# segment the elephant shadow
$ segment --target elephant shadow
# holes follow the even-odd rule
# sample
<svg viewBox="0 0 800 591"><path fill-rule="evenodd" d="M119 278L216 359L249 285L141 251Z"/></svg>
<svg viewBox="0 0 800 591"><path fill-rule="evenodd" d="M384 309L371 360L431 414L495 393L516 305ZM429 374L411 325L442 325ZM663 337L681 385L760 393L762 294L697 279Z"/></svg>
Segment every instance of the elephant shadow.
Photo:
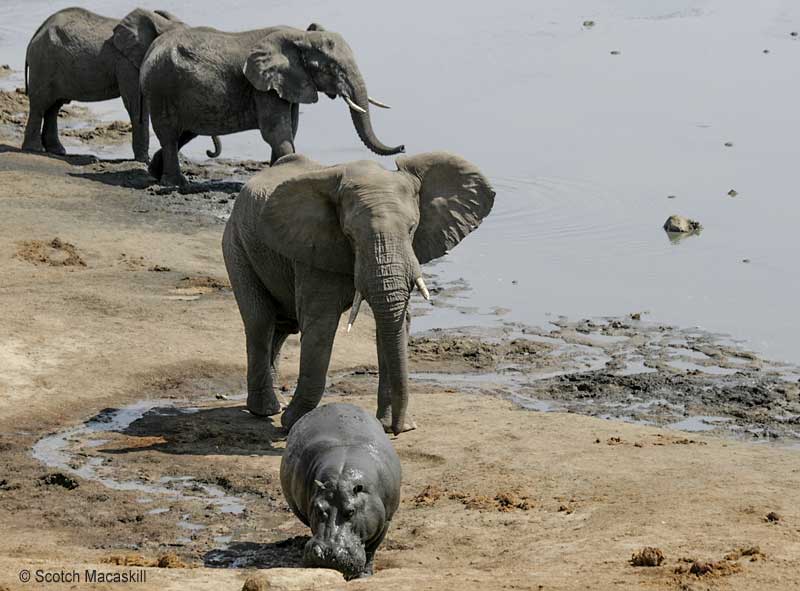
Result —
<svg viewBox="0 0 800 591"><path fill-rule="evenodd" d="M207 552L203 555L203 565L207 568L256 568L260 569L277 568L301 568L305 566L303 562L303 549L310 537L301 535L270 543L240 542L233 543L222 549L214 549Z"/></svg>
<svg viewBox="0 0 800 591"><path fill-rule="evenodd" d="M59 155L46 152L37 152L25 151L18 147L6 144L0 144L0 153L14 153L27 154L65 162L72 165L79 166L84 166L99 163L100 159L93 155L87 154ZM123 160L111 160L110 162L120 162Z"/></svg>
<svg viewBox="0 0 800 591"><path fill-rule="evenodd" d="M146 170L138 169L132 169L128 170L105 171L93 172L67 173L72 177L85 179L113 186L135 189L146 189L156 184L156 181L149 174ZM103 160L98 162L118 163L124 161L118 160Z"/></svg>
<svg viewBox="0 0 800 591"><path fill-rule="evenodd" d="M244 186L244 182L232 181L202 181L190 182L186 185L181 187L173 186L160 186L156 180L144 169L137 169L91 172L69 173L73 177L86 179L113 186L139 190L153 188L154 195L165 195L175 193L183 195L211 193L221 193L231 195L238 194ZM116 163L125 161L103 160L99 162L107 162Z"/></svg>
<svg viewBox="0 0 800 591"><path fill-rule="evenodd" d="M133 422L120 432L124 435L136 438L133 444L125 447L105 448L102 452L112 454L123 454L150 451L179 455L242 455L281 456L283 448L275 448L273 443L286 440L286 431L270 418L260 418L248 413L243 406L229 406L190 411L174 408L154 409Z"/></svg>

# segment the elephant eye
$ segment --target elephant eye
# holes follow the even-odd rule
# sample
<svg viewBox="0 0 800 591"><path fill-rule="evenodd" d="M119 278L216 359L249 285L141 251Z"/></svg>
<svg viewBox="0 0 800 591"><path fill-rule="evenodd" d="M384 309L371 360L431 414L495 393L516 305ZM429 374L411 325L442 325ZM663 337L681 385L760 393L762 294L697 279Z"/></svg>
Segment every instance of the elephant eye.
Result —
<svg viewBox="0 0 800 591"><path fill-rule="evenodd" d="M362 492L363 491L363 487L361 484L357 484L353 489L353 493L356 494L358 494Z"/></svg>

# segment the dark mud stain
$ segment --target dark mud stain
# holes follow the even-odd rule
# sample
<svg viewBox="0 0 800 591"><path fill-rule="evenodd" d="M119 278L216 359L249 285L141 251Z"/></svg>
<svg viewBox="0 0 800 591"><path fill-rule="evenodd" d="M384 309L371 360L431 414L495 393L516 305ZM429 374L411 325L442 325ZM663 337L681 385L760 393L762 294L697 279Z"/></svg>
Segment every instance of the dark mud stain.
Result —
<svg viewBox="0 0 800 591"><path fill-rule="evenodd" d="M211 568L264 568L287 567L303 567L302 559L304 546L310 538L306 536L300 535L270 543L240 542L234 543L224 549L217 549L207 552L203 557L204 566Z"/></svg>
<svg viewBox="0 0 800 591"><path fill-rule="evenodd" d="M74 479L62 473L53 473L41 477L39 480L41 484L49 486L57 486L69 490L73 490L79 487L79 483Z"/></svg>

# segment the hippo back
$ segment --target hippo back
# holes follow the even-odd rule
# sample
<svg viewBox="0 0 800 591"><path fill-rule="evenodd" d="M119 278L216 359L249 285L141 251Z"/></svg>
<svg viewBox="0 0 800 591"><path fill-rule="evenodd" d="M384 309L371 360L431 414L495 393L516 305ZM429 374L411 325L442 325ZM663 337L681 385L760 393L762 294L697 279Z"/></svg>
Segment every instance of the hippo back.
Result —
<svg viewBox="0 0 800 591"><path fill-rule="evenodd" d="M335 403L319 407L302 417L292 428L289 434L280 469L282 490L291 509L302 522L308 525L307 510L312 495L314 480L334 466L340 469L348 465L356 467L376 484L386 511L387 520L391 518L399 505L401 472L400 461L380 422L376 418L359 407L344 403Z"/></svg>

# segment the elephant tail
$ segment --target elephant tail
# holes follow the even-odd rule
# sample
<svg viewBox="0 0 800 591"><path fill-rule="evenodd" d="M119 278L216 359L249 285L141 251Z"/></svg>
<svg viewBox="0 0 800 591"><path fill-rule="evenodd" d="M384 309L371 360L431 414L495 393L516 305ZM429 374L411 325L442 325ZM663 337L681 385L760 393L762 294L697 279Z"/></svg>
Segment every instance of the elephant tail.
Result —
<svg viewBox="0 0 800 591"><path fill-rule="evenodd" d="M209 158L217 158L221 153L222 148L221 141L218 136L212 134L211 138L214 145L214 151L207 150L206 153Z"/></svg>

